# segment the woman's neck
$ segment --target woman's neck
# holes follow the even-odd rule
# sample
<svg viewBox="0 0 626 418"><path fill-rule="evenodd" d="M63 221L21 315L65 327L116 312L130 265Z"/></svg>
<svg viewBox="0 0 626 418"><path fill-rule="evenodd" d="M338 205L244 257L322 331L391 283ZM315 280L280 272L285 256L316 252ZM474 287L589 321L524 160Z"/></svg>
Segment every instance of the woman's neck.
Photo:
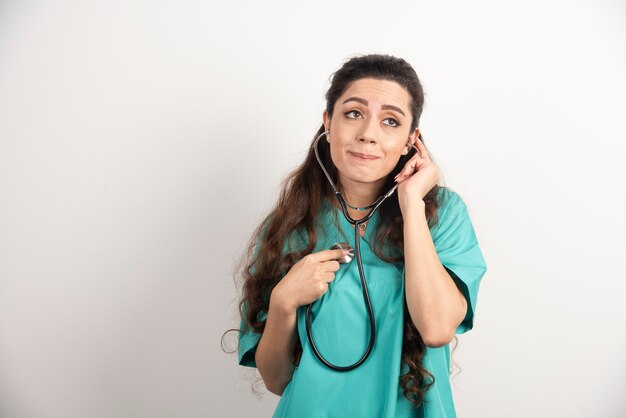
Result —
<svg viewBox="0 0 626 418"><path fill-rule="evenodd" d="M358 182L343 178L340 178L340 189L346 202L351 205L357 207L365 207L374 203L379 196L379 192L384 180L374 183L366 183ZM349 208L349 210L354 219L360 219L369 213L369 211L357 211Z"/></svg>

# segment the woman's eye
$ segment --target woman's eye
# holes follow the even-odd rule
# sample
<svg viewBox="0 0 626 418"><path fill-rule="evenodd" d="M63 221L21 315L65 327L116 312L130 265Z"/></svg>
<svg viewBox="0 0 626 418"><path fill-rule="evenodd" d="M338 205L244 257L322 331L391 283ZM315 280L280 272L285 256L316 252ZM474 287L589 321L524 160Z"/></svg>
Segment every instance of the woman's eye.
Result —
<svg viewBox="0 0 626 418"><path fill-rule="evenodd" d="M361 117L361 113L359 111L355 110L351 110L345 113L345 115L349 118L355 119Z"/></svg>
<svg viewBox="0 0 626 418"><path fill-rule="evenodd" d="M388 118L384 120L384 123L392 127L396 127L400 126L400 124L396 119L392 118Z"/></svg>

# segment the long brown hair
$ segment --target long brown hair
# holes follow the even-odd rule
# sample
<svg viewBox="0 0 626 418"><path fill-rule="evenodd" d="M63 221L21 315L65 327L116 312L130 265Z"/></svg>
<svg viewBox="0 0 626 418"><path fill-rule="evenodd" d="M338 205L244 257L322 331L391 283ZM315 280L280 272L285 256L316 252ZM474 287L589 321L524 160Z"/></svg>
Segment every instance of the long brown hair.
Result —
<svg viewBox="0 0 626 418"><path fill-rule="evenodd" d="M269 310L269 297L274 287L297 261L314 250L317 240L315 224L323 199L334 199L334 193L317 162L312 142L304 162L287 176L275 207L257 228L250 241L244 260L242 298L239 305L240 313L247 327L258 333L262 333L266 322L259 319L259 313ZM326 95L326 109L331 117L335 103L352 82L364 78L371 78L396 82L406 90L411 98L412 125L411 132L418 126L424 103L424 96L421 84L414 70L405 60L387 55L367 55L349 59L332 77L331 85ZM402 362L408 366L408 371L399 377L406 399L417 405L422 404L426 392L434 382L434 376L421 365L426 347L410 316L404 299L404 324ZM386 200L378 210L380 219L376 228L373 250L379 258L387 262L403 261L403 221L396 193ZM427 219L430 228L437 223L437 210L441 203L437 199L439 186L435 186L424 198ZM318 148L322 161L337 184L337 170L331 160L329 144L325 141L319 141ZM383 190L390 188L394 183L393 177L410 158L411 154L401 157L395 169L388 175ZM285 244L295 235L301 236L305 244L300 248L285 250ZM298 363L303 347L298 342L294 356L294 363ZM314 139L325 131L323 124L315 134ZM243 309L245 303L248 309Z"/></svg>

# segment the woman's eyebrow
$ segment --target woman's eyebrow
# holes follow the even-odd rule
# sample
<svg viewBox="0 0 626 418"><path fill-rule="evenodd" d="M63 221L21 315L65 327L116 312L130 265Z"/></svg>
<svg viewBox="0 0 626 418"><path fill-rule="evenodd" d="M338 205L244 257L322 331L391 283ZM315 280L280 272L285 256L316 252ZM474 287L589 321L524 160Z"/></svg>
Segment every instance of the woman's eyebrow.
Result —
<svg viewBox="0 0 626 418"><path fill-rule="evenodd" d="M398 107L393 105L382 105L382 109L387 110L392 110L396 111L404 116L406 116L404 112Z"/></svg>
<svg viewBox="0 0 626 418"><path fill-rule="evenodd" d="M363 104L368 107L368 101L362 98L358 97L350 97L343 101L343 105L344 104L350 101L355 101ZM405 113L398 107L393 105L389 105L385 104L386 105L382 105L382 109L385 110L392 110L396 111L406 117Z"/></svg>

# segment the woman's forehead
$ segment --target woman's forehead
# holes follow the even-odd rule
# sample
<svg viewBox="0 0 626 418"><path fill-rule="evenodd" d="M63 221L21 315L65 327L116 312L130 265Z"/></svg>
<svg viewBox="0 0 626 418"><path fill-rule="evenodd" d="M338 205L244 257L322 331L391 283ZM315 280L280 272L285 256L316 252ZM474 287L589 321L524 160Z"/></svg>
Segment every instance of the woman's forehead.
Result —
<svg viewBox="0 0 626 418"><path fill-rule="evenodd" d="M337 101L336 105L343 103L346 99L355 98L363 99L369 103L371 101L379 105L393 105L401 108L406 112L410 111L409 105L410 97L407 91L401 85L394 81L369 78L365 78L352 81Z"/></svg>

